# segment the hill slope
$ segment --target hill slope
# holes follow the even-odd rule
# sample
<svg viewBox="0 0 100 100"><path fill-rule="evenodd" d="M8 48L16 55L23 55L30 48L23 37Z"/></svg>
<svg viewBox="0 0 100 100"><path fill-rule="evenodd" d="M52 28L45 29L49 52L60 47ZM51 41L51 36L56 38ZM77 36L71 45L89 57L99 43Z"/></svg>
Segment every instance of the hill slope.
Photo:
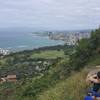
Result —
<svg viewBox="0 0 100 100"><path fill-rule="evenodd" d="M44 92L39 95L38 100L83 100L84 97L87 93L88 88L90 87L86 82L85 80L87 75L89 71L86 69L92 69L90 70L95 69L96 69L95 67L96 65L100 65L100 57L98 57L93 59L89 62L88 62L87 66L82 71L78 72L76 72L72 73L72 74L69 78L59 82L54 88L50 88L50 89Z"/></svg>
<svg viewBox="0 0 100 100"><path fill-rule="evenodd" d="M44 92L39 95L38 100L83 100L84 94L85 96L85 91L87 87L85 81L84 80L86 76L84 72L80 72L80 73L75 74L70 77L69 78L65 80L58 83L58 85L57 83L55 87L48 90Z"/></svg>
<svg viewBox="0 0 100 100"><path fill-rule="evenodd" d="M26 74L28 65L30 65L32 69L34 66L33 61L34 61L33 57L32 59L30 58L32 53L32 51L29 56L29 52L23 52L12 55L10 55L11 58L15 58L10 60L9 62L9 55L7 58L8 60L8 62L4 64L5 57L1 59L1 65L3 65L3 67L1 66L2 71L6 69L7 72L15 70L17 68L22 69L22 70L19 70L21 74L23 71L23 69L24 67L25 69L25 77L18 81L18 84L14 84L8 83L1 85L0 86L0 98L2 98L2 100L82 100L84 96L86 93L87 86L85 80L86 74L88 73L87 69L92 69L94 66L99 65L100 65L100 29L96 30L91 33L91 38L89 39L82 39L76 47L70 53L70 50L66 49L64 49L64 54L68 54L67 55L63 55L64 57L62 58L62 53L60 60L59 58L55 59L55 62L50 65L44 70L42 70L42 75L33 76L35 75L33 73L30 78L28 74ZM13 91L12 94L9 95L8 91L9 89ZM34 60L37 61L37 58ZM37 62L36 63L35 65L37 66ZM38 57L38 55L34 55L36 56ZM19 59L20 57L21 55L21 59ZM38 58L38 60L40 60L40 58ZM40 66L41 68L41 64L39 64ZM9 69L7 69L8 67L9 65ZM30 71L31 71L30 69L29 73L30 75ZM59 51L58 49L57 53ZM6 74L4 73L3 73L4 75ZM47 57L49 56L44 56ZM43 68L44 69L44 65Z"/></svg>

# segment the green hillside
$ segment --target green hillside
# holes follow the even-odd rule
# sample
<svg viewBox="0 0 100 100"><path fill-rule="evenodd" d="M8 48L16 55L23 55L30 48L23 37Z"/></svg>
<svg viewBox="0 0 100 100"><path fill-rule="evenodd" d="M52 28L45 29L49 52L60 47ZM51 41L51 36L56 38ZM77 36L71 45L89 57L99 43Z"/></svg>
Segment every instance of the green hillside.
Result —
<svg viewBox="0 0 100 100"><path fill-rule="evenodd" d="M1 57L0 62L0 73L1 77L5 76L8 74L18 74L19 78L18 82L16 84L10 83L5 83L0 85L0 99L3 100L83 100L84 95L85 96L88 85L86 84L85 79L89 69L95 68L95 66L100 65L100 29L98 29L92 32L91 33L91 37L88 39L82 39L75 47L71 47L64 45L63 48L57 47L49 48L49 51L47 48L40 50L40 49L33 52L34 51L25 51L13 54L10 55L5 57Z"/></svg>
<svg viewBox="0 0 100 100"><path fill-rule="evenodd" d="M72 74L69 78L62 81L58 83L57 83L55 87L51 88L48 90L40 94L37 100L83 100L83 99L87 93L87 91L90 86L88 84L87 85L85 80L88 72L87 68L91 68L92 70L92 68L96 69L95 67L96 65L100 65L100 56L99 58L91 60L92 61L87 64L89 66L86 66L86 68L79 72L73 73Z"/></svg>
<svg viewBox="0 0 100 100"><path fill-rule="evenodd" d="M53 88L50 88L50 89L40 94L37 100L83 100L83 98L85 94L86 88L87 88L84 78L85 80L86 74L83 70L83 72L77 73L73 75L67 79L56 84L57 85Z"/></svg>

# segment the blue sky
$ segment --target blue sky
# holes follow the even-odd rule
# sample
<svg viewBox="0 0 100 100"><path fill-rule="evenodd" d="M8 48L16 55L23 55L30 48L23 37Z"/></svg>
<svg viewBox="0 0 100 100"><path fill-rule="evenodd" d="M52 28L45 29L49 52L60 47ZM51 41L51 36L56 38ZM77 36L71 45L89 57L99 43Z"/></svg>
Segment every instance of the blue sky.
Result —
<svg viewBox="0 0 100 100"><path fill-rule="evenodd" d="M7 28L18 27L30 27L40 29L58 29L63 30L78 29L82 29L95 28L99 26L100 24L100 0L0 0L0 28L4 28L9 27Z"/></svg>

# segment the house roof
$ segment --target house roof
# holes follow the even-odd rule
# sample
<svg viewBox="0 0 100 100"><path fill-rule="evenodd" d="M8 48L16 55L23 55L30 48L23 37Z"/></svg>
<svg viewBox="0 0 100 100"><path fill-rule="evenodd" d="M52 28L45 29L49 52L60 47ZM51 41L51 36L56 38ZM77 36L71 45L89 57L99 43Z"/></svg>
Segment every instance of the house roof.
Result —
<svg viewBox="0 0 100 100"><path fill-rule="evenodd" d="M11 78L16 78L16 75L8 75L7 77L8 79Z"/></svg>

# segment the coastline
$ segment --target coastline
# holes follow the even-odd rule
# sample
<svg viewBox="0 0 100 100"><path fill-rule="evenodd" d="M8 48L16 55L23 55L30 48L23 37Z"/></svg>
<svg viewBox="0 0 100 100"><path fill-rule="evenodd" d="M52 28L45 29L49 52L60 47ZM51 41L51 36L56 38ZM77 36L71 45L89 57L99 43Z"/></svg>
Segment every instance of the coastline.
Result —
<svg viewBox="0 0 100 100"><path fill-rule="evenodd" d="M45 50L43 51L48 50L59 50L59 48L62 49L66 47L64 44L58 44L60 45L55 45L49 46L39 47L31 49L27 49L18 51L17 50L12 52L10 52L10 54L17 53L30 52L37 52L41 51ZM70 45L70 47L71 47L71 46Z"/></svg>
<svg viewBox="0 0 100 100"><path fill-rule="evenodd" d="M40 36L33 34L27 34L24 36L25 35L18 37L20 36L11 38L7 37L9 38L5 37L7 38L2 38L0 42L1 42L0 47L0 48L9 50L9 51L13 52L17 52L27 50L31 50L36 49L47 46L48 46L63 45L64 43L64 42L60 40L61 41L57 40L53 40L49 39L50 38L46 36L42 37L44 36Z"/></svg>

